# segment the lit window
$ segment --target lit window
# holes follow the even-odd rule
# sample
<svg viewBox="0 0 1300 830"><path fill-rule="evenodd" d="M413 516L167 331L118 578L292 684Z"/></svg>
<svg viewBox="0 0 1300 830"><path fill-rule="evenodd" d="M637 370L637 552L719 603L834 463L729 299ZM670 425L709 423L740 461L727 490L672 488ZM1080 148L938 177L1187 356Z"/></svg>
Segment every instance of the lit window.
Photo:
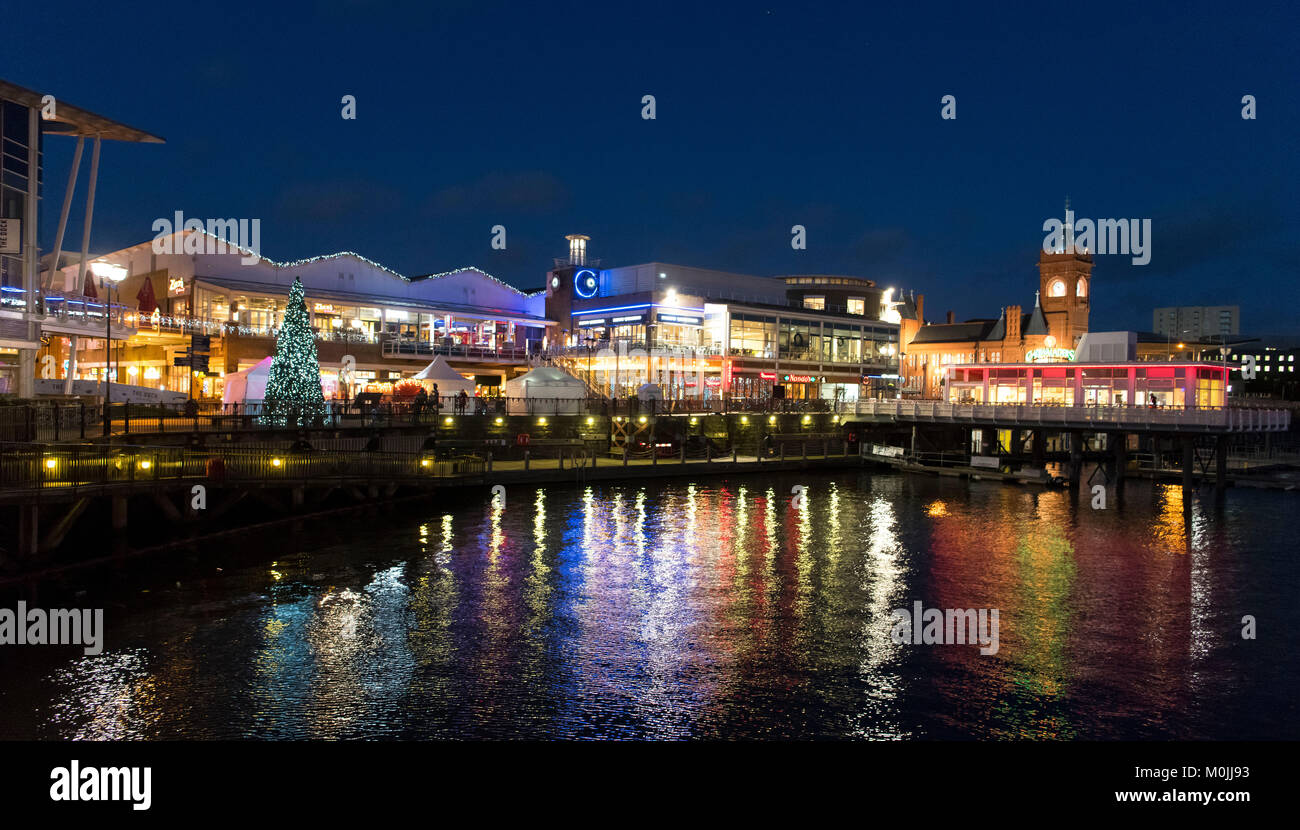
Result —
<svg viewBox="0 0 1300 830"><path fill-rule="evenodd" d="M865 313L865 298L848 298L847 303L847 310L849 314L864 315Z"/></svg>
<svg viewBox="0 0 1300 830"><path fill-rule="evenodd" d="M1080 279L1077 283L1076 288L1076 296L1081 297L1087 297L1087 286L1085 280Z"/></svg>
<svg viewBox="0 0 1300 830"><path fill-rule="evenodd" d="M815 310L825 310L825 296L805 296L803 302L803 308Z"/></svg>
<svg viewBox="0 0 1300 830"><path fill-rule="evenodd" d="M1053 281L1049 286L1048 291L1048 297L1064 297L1066 292L1065 284L1063 281L1058 279Z"/></svg>

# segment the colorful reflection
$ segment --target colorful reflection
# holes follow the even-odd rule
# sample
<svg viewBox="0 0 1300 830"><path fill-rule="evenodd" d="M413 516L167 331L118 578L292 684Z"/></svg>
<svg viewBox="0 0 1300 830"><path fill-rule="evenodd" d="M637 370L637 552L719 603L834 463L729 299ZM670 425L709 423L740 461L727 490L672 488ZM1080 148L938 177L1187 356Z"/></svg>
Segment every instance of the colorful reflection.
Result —
<svg viewBox="0 0 1300 830"><path fill-rule="evenodd" d="M1085 494L949 480L849 473L510 489L502 500L466 496L409 519L396 514L261 541L277 551L273 566L234 568L141 599L132 596L102 658L62 655L14 664L17 696L1 737L156 738L558 737L571 738L902 738L1295 737L1297 727L1268 720L1297 689L1296 670L1280 644L1263 640L1242 649L1237 621L1244 607L1261 616L1287 608L1297 586L1288 546L1267 529L1293 509L1275 493L1232 493L1225 509L1184 497L1178 488L1136 482L1106 511L1091 510ZM932 645L893 642L891 612L918 602L929 608L999 610L999 651L983 656L976 644Z"/></svg>

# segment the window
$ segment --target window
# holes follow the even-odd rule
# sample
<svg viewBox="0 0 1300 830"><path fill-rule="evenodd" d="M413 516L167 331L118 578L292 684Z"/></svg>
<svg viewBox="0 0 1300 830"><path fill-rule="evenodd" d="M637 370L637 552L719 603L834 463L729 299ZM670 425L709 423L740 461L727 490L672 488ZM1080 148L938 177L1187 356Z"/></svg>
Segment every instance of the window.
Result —
<svg viewBox="0 0 1300 830"><path fill-rule="evenodd" d="M847 299L847 312L851 314L860 315L865 315L865 298L857 297L851 297Z"/></svg>
<svg viewBox="0 0 1300 830"><path fill-rule="evenodd" d="M1086 280L1080 279L1076 285L1076 297L1087 297L1087 287Z"/></svg>
<svg viewBox="0 0 1300 830"><path fill-rule="evenodd" d="M803 305L805 309L821 310L825 309L825 296L805 296L803 300Z"/></svg>
<svg viewBox="0 0 1300 830"><path fill-rule="evenodd" d="M1062 280L1058 279L1051 282L1048 287L1048 297L1065 297L1065 284Z"/></svg>

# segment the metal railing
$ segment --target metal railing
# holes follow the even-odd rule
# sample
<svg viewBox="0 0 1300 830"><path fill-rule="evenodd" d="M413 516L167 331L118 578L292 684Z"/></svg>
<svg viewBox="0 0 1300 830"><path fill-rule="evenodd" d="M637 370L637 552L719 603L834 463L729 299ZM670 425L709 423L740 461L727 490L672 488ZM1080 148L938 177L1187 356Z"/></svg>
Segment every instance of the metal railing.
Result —
<svg viewBox="0 0 1300 830"><path fill-rule="evenodd" d="M486 359L522 362L528 360L529 354L527 347L490 348L486 347L444 344L404 339L383 339L382 344L382 354L386 357L412 356L417 357L445 356L469 359Z"/></svg>
<svg viewBox="0 0 1300 830"><path fill-rule="evenodd" d="M595 416L608 417L749 414L827 414L844 411L853 405L824 399L729 398L649 400L633 398L570 397L556 398L467 397L444 395L436 397L385 397L372 402L332 401L308 409L274 408L262 403L233 404L192 401L175 404L113 402L106 413L102 403L75 400L0 406L0 442L50 442L96 438L104 433L103 422L107 413L110 436L200 433L224 433L302 429L366 429L415 426L444 427L448 418L504 418L510 416Z"/></svg>
<svg viewBox="0 0 1300 830"><path fill-rule="evenodd" d="M1172 431L1281 432L1290 428L1291 412L1278 409L1227 407L1186 409L1133 406L1069 406L1006 404L955 404L936 401L864 400L853 405L853 413L860 416L887 417L904 420L959 422L980 422L998 425L1051 425L1092 429L1123 428L1168 429Z"/></svg>
<svg viewBox="0 0 1300 830"><path fill-rule="evenodd" d="M271 449L207 449L196 452L179 447L14 444L0 442L0 491L10 496L16 491L65 492L107 487L131 489L178 481L202 481L210 483L287 483L330 480L393 482L482 476L486 465L483 456L436 457L430 453L400 453L328 451L295 452Z"/></svg>

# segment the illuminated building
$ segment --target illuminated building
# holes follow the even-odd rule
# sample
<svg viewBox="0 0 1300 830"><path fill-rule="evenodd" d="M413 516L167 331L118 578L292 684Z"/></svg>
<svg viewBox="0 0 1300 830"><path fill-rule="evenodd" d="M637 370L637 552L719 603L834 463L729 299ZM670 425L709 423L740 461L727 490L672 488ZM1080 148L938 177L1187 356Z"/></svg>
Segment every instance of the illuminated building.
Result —
<svg viewBox="0 0 1300 830"><path fill-rule="evenodd" d="M1038 264L1040 282L1032 311L1024 314L1020 305L1005 306L997 319L985 318L957 322L950 311L944 324L928 324L923 320L924 296L908 301L902 320L903 358L901 369L904 392L930 398L942 398L946 367L960 364L1035 362L1042 360L1070 360L1088 327L1093 258L1089 253L1040 252Z"/></svg>
<svg viewBox="0 0 1300 830"><path fill-rule="evenodd" d="M951 403L975 403L1076 406L1127 406L1190 409L1224 406L1228 371L1222 364L1184 363L1124 362L1111 364L1087 363L1016 363L992 365L955 365L945 367L946 400Z"/></svg>
<svg viewBox="0 0 1300 830"><path fill-rule="evenodd" d="M587 256L586 237L581 237L581 252L557 261L547 276L545 316L557 321L548 335L548 347L555 360L601 394L623 397L634 393L649 380L660 386L665 399L732 397L849 400L865 396L896 396L899 322L892 291L862 277L823 275L763 277L655 262L607 269Z"/></svg>
<svg viewBox="0 0 1300 830"><path fill-rule="evenodd" d="M113 363L136 373L120 380L137 383L153 374L156 380L145 385L188 393L190 369L173 365L195 334L212 336L210 372L195 389L198 398L221 397L223 376L251 367L275 351L275 333L282 320L292 280L301 276L317 345L326 395L353 395L370 384L411 376L440 354L456 370L476 381L481 394L491 394L512 376L527 370L529 355L539 350L547 320L542 315L542 293L521 291L473 267L409 278L350 251L283 264L265 259L247 265L241 251L206 252L217 239L201 231L185 230L174 235L171 254L155 254L152 240L98 258L127 268L129 276L121 283L119 296L134 309L127 318L135 332L118 349ZM102 340L83 342L74 366L81 377L97 377L104 364ZM66 365L71 344L55 338L47 348L59 365ZM65 267L61 289L70 295L75 289L77 267ZM157 308L148 308L148 296L155 298Z"/></svg>

